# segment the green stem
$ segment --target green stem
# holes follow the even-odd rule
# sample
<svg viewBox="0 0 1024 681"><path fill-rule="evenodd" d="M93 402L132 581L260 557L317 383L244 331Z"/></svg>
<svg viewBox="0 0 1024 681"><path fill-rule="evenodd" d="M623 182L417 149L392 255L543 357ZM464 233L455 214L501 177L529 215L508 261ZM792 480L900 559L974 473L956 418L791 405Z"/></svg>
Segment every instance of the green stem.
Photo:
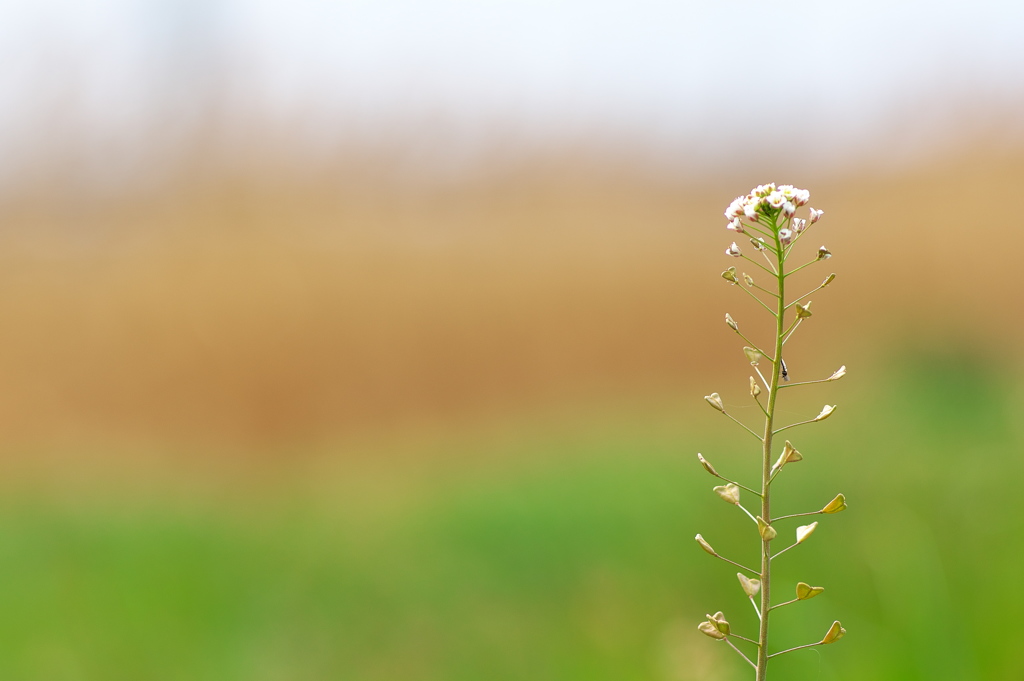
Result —
<svg viewBox="0 0 1024 681"><path fill-rule="evenodd" d="M772 606L773 611L774 610L780 608L784 606L799 602L799 597L798 599L794 599Z"/></svg>
<svg viewBox="0 0 1024 681"><path fill-rule="evenodd" d="M776 521L793 518L800 517L818 515L824 512L820 510L815 511L803 513L792 514L778 517L773 520Z"/></svg>
<svg viewBox="0 0 1024 681"><path fill-rule="evenodd" d="M745 293L760 304L761 306L774 316L776 313L747 288L741 287L744 293Z"/></svg>
<svg viewBox="0 0 1024 681"><path fill-rule="evenodd" d="M829 382L833 379L830 378L823 379L785 384L787 385L780 386L780 388L796 387L796 386L816 384L820 383Z"/></svg>
<svg viewBox="0 0 1024 681"><path fill-rule="evenodd" d="M814 647L822 645L821 641L816 643L806 644L771 654L767 657L774 657L798 650Z"/></svg>
<svg viewBox="0 0 1024 681"><path fill-rule="evenodd" d="M772 226L778 260L776 274L778 289L776 322L776 339L774 356L777 360L773 362L763 438L761 516L766 522L771 523L770 494L774 416L780 380L781 360L784 339L785 291L785 251L778 237L778 227L774 219ZM761 564L761 608L757 662L755 666L756 672L756 681L767 681L769 618L771 607L771 563L770 540L762 539Z"/></svg>
<svg viewBox="0 0 1024 681"><path fill-rule="evenodd" d="M745 341L747 342L749 346L756 350L771 361L775 360L767 355L759 346L749 339L741 332L737 329L733 330Z"/></svg>

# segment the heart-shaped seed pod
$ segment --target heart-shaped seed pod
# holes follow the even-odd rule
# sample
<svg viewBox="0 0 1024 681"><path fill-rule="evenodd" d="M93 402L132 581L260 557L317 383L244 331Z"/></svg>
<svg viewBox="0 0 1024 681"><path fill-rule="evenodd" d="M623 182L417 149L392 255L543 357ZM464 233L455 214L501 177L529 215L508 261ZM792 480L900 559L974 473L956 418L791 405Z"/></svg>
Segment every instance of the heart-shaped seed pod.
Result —
<svg viewBox="0 0 1024 681"><path fill-rule="evenodd" d="M801 526L796 529L796 542L797 544L801 543L811 535L815 530L818 524L817 522L814 522L809 525Z"/></svg>
<svg viewBox="0 0 1024 681"><path fill-rule="evenodd" d="M716 392L704 397L705 400L714 408L719 411L724 413L724 404L719 394Z"/></svg>
<svg viewBox="0 0 1024 681"><path fill-rule="evenodd" d="M761 584L760 580L753 578L749 578L741 573L737 573L738 580L744 592L748 598L754 598L759 592Z"/></svg>
<svg viewBox="0 0 1024 681"><path fill-rule="evenodd" d="M702 633L714 639L721 640L726 638L726 634L722 633L714 624L708 621L704 621L698 626L698 630Z"/></svg>
<svg viewBox="0 0 1024 681"><path fill-rule="evenodd" d="M798 600L808 600L820 594L824 591L824 587L817 587L811 586L803 582L799 582L796 587L796 595Z"/></svg>
<svg viewBox="0 0 1024 681"><path fill-rule="evenodd" d="M730 504L739 505L740 501L740 489L734 483L729 483L723 486L717 486L712 489L717 494L724 500Z"/></svg>
<svg viewBox="0 0 1024 681"><path fill-rule="evenodd" d="M846 632L839 621L835 621L830 628L821 642L821 644L828 644L833 643L843 637Z"/></svg>
<svg viewBox="0 0 1024 681"><path fill-rule="evenodd" d="M725 618L723 612L718 612L713 615L707 615L708 621L714 625L720 632L726 635L731 633L730 623Z"/></svg>
<svg viewBox="0 0 1024 681"><path fill-rule="evenodd" d="M833 413L836 408L836 406L825 405L822 409L818 416L813 419L815 422L823 420L827 418Z"/></svg>
<svg viewBox="0 0 1024 681"><path fill-rule="evenodd" d="M772 468L772 473L773 475L785 465L791 463L803 460L802 454L793 447L790 441L786 440L783 450L779 458Z"/></svg>
<svg viewBox="0 0 1024 681"><path fill-rule="evenodd" d="M696 534L695 539L702 549L711 555L717 557L718 554L702 536L701 534Z"/></svg>
<svg viewBox="0 0 1024 681"><path fill-rule="evenodd" d="M712 475L718 478L718 474L716 470L712 465L712 464L705 459L702 454L698 453L697 456L699 461L706 471Z"/></svg>
<svg viewBox="0 0 1024 681"><path fill-rule="evenodd" d="M839 513L847 508L846 500L844 495L840 493L821 510L822 513L829 514Z"/></svg>
<svg viewBox="0 0 1024 681"><path fill-rule="evenodd" d="M772 541L777 535L776 530L767 523L759 516L755 518L758 525L758 529L761 536L765 541Z"/></svg>

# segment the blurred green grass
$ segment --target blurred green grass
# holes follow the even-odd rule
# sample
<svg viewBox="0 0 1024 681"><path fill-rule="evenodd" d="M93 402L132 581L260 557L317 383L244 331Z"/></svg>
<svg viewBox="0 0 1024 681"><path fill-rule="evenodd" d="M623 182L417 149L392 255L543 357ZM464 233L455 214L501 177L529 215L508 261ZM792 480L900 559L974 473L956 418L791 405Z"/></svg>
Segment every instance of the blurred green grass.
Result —
<svg viewBox="0 0 1024 681"><path fill-rule="evenodd" d="M699 450L743 480L755 453L744 437L700 410L670 420L626 415L566 434L514 437L481 469L425 476L417 466L391 471L359 493L360 474L352 473L343 485L256 494L240 507L238 496L191 505L167 493L67 503L27 491L6 495L0 513L0 678L48 681L69 679L445 681L722 680L749 678L730 651L696 633L704 613L722 609L739 632L753 632L753 613L740 594L734 570L702 553L692 539L700 531L722 553L753 563L749 521L709 493L714 482L694 460ZM785 470L777 513L818 508L840 490L848 495L850 511L823 520L813 539L779 560L777 593L787 594L798 579L827 587L823 597L781 610L773 617L778 647L816 640L837 617L850 632L838 645L781 658L774 674L777 679L1008 680L1024 679L1024 661L1015 653L1022 627L1017 555L1024 555L1024 504L1018 488L1024 470L1014 374L972 349L912 349L895 355L875 377L846 389L840 411L826 424L792 433L807 460ZM399 479L424 477L408 494Z"/></svg>

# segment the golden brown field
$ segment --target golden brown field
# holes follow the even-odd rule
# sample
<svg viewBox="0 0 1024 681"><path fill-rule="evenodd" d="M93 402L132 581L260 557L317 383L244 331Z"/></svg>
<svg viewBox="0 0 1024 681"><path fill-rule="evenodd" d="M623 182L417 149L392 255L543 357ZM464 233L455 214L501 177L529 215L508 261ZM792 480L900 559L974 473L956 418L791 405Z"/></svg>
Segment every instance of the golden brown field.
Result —
<svg viewBox="0 0 1024 681"><path fill-rule="evenodd" d="M810 239L828 244L841 278L820 296L819 335L860 351L881 340L939 344L942 330L981 341L990 331L1021 328L1017 304L1024 277L1004 253L1024 243L1011 209L1024 174L1024 155L981 150L881 171L865 168L825 176L685 179L598 157L546 159L494 168L471 179L430 183L396 179L366 163L295 175L264 160L252 172L184 173L157 188L103 199L56 184L8 196L0 210L0 431L5 450L67 442L205 442L251 448L338 438L482 417L537 405L591 401L629 394L674 392L717 373L730 346L714 329L724 309L744 310L716 275L733 261L719 254L730 240L721 212L732 197L769 178L809 187L827 216Z"/></svg>

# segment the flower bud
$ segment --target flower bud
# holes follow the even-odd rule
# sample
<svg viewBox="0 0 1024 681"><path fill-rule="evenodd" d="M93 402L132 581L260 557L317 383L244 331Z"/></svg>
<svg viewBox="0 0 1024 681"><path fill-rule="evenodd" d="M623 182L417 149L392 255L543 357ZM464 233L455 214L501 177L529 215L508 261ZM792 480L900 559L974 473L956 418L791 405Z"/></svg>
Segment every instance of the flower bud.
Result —
<svg viewBox="0 0 1024 681"><path fill-rule="evenodd" d="M810 217L811 215L810 223L813 224L820 220L824 212L823 210L816 210L810 207Z"/></svg>
<svg viewBox="0 0 1024 681"><path fill-rule="evenodd" d="M711 463L704 458L702 454L698 453L697 456L699 461L706 471L715 477L719 477L718 473Z"/></svg>
<svg viewBox="0 0 1024 681"><path fill-rule="evenodd" d="M740 501L740 491L737 485L730 483L723 486L717 486L712 489L717 494L724 500L730 504L739 505Z"/></svg>
<svg viewBox="0 0 1024 681"><path fill-rule="evenodd" d="M796 305L796 316L799 318L808 318L812 316L812 312L808 309L812 301L808 301L805 305Z"/></svg>
<svg viewBox="0 0 1024 681"><path fill-rule="evenodd" d="M830 416L835 410L836 406L825 405L822 409L818 416L813 419L814 422L822 421Z"/></svg>
<svg viewBox="0 0 1024 681"><path fill-rule="evenodd" d="M846 375L846 368L844 364L826 380L833 381L838 380Z"/></svg>
<svg viewBox="0 0 1024 681"><path fill-rule="evenodd" d="M820 594L824 591L824 587L813 587L803 582L799 582L796 587L796 595L798 600L808 600Z"/></svg>
<svg viewBox="0 0 1024 681"><path fill-rule="evenodd" d="M726 249L725 253L730 256L735 257L740 257L742 254L737 244L734 241L730 246L730 247Z"/></svg>
<svg viewBox="0 0 1024 681"><path fill-rule="evenodd" d="M766 250L766 246L762 237L757 239L751 238L750 241L753 247L758 251L762 251Z"/></svg>
<svg viewBox="0 0 1024 681"><path fill-rule="evenodd" d="M817 522L814 522L809 525L803 526L799 526L796 530L796 542L797 544L801 543L811 535L815 530L818 524Z"/></svg>
<svg viewBox="0 0 1024 681"><path fill-rule="evenodd" d="M787 201L783 202L782 211L785 216L790 217L794 214L796 210L796 206L791 202Z"/></svg>
<svg viewBox="0 0 1024 681"><path fill-rule="evenodd" d="M711 555L717 557L718 554L715 551L706 540L705 541L701 534L696 534L695 539L702 549Z"/></svg>
<svg viewBox="0 0 1024 681"><path fill-rule="evenodd" d="M761 585L760 580L753 578L749 578L741 573L737 573L737 577L745 594L750 598L754 598L759 592Z"/></svg>
<svg viewBox="0 0 1024 681"><path fill-rule="evenodd" d="M835 621L830 628L821 642L821 644L831 644L843 637L846 632L839 621Z"/></svg>
<svg viewBox="0 0 1024 681"><path fill-rule="evenodd" d="M712 407L721 412L725 413L724 405L721 398L717 392L714 392L704 398Z"/></svg>
<svg viewBox="0 0 1024 681"><path fill-rule="evenodd" d="M821 510L821 513L830 514L839 513L847 508L846 500L844 495L840 493Z"/></svg>
<svg viewBox="0 0 1024 681"><path fill-rule="evenodd" d="M770 541L777 536L776 530L768 524L760 516L756 516L756 521L758 525L758 529L761 536L765 541Z"/></svg>
<svg viewBox="0 0 1024 681"><path fill-rule="evenodd" d="M751 365L757 366L763 355L759 351L746 345L743 349L743 351Z"/></svg>
<svg viewBox="0 0 1024 681"><path fill-rule="evenodd" d="M733 218L727 226L727 229L734 231L738 233L745 233L741 221L737 218Z"/></svg>
<svg viewBox="0 0 1024 681"><path fill-rule="evenodd" d="M799 218L794 218L791 223L793 231L797 234L801 233L805 229L807 225L807 221L803 219Z"/></svg>
<svg viewBox="0 0 1024 681"><path fill-rule="evenodd" d="M708 621L704 621L698 626L698 630L702 633L714 639L721 640L726 639L726 634L722 633L714 624Z"/></svg>
<svg viewBox="0 0 1024 681"><path fill-rule="evenodd" d="M750 390L751 396L755 398L761 393L761 389L759 385L752 375L750 378Z"/></svg>
<svg viewBox="0 0 1024 681"><path fill-rule="evenodd" d="M720 632L726 635L731 634L731 628L729 623L725 618L723 613L719 611L713 615L706 615L710 623Z"/></svg>
<svg viewBox="0 0 1024 681"><path fill-rule="evenodd" d="M746 273L743 273L743 277L744 281L748 286L749 287L753 287L755 282L754 281L752 277Z"/></svg>
<svg viewBox="0 0 1024 681"><path fill-rule="evenodd" d="M792 230L783 228L778 232L780 242L784 245L787 245L791 243L793 236Z"/></svg>
<svg viewBox="0 0 1024 681"><path fill-rule="evenodd" d="M783 450L779 458L772 468L772 475L788 463L800 461L803 459L802 455L792 446L791 442L787 440L785 443Z"/></svg>
<svg viewBox="0 0 1024 681"><path fill-rule="evenodd" d="M818 251L817 260L824 260L833 257L831 253L825 246L821 246Z"/></svg>
<svg viewBox="0 0 1024 681"><path fill-rule="evenodd" d="M738 331L738 325L735 321L728 312L725 317L726 322L729 327L735 331Z"/></svg>
<svg viewBox="0 0 1024 681"><path fill-rule="evenodd" d="M722 273L722 277L731 283L734 284L738 283L738 279L736 276L736 267L730 267Z"/></svg>
<svg viewBox="0 0 1024 681"><path fill-rule="evenodd" d="M836 277L835 273L831 273L823 282L820 286L822 288L829 285L835 278Z"/></svg>

